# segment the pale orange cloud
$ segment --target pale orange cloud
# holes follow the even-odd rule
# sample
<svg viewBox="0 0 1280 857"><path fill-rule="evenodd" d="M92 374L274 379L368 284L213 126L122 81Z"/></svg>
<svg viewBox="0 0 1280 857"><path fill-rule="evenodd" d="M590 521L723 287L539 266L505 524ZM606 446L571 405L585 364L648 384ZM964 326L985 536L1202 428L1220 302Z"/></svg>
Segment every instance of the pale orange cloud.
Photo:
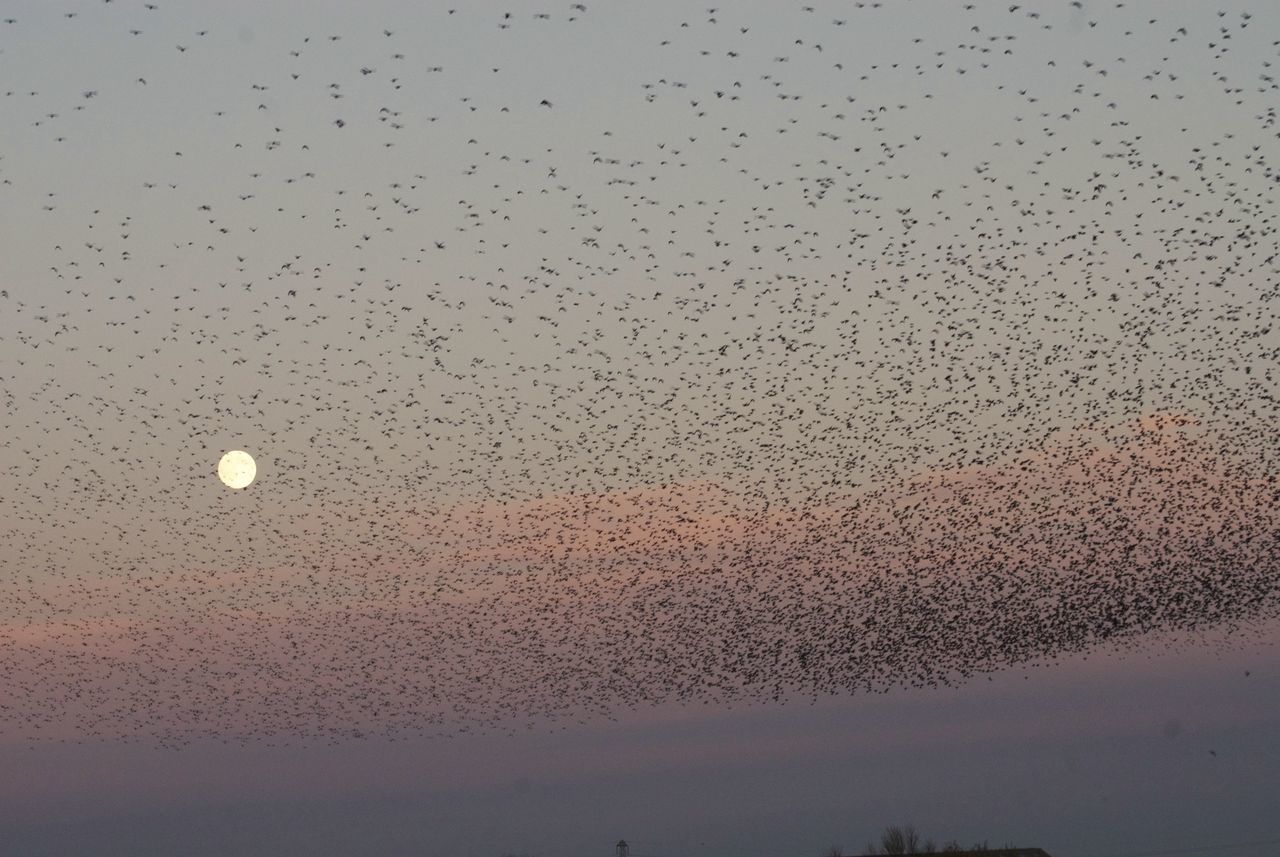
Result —
<svg viewBox="0 0 1280 857"><path fill-rule="evenodd" d="M323 735L328 729L407 731L651 704L686 697L732 699L955 679L973 671L1169 628L1207 627L1276 606L1268 575L1276 563L1276 474L1254 472L1248 462L1226 455L1221 437L1181 414L1150 414L1129 423L1055 433L1042 444L982 467L935 470L865 492L841 504L762 502L701 481L598 495L551 496L524 503L461 505L421 518L385 521L385 530L420 540L422 565L374 540L350 555L330 555L313 564L159 578L163 599L112 581L123 618L39 617L0 626L9 730L37 711L60 712L47 729L190 734L262 730Z"/></svg>

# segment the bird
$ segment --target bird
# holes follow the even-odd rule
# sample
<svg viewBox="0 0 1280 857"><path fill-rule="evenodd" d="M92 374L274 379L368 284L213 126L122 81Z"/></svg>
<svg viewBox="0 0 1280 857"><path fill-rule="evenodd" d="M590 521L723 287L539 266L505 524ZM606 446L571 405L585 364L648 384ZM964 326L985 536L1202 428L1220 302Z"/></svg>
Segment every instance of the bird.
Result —
<svg viewBox="0 0 1280 857"><path fill-rule="evenodd" d="M1142 8L967 3L920 22L886 4L848 4L835 20L815 6L653 10L638 30L621 7L400 9L374 4L329 34L228 16L229 33L258 33L223 45L196 10L154 32L156 5L102 4L92 70L55 52L25 51L0 106L8 118L0 160L10 239L0 260L0 469L0 637L6 735L147 741L168 748L212 739L274 745L565 728L669 704L714 706L950 689L990 674L1229 630L1245 638L1278 617L1275 275L1277 271L1275 13L1188 7L1161 21ZM256 482L235 492L216 480L219 455L242 445L260 462ZM83 20L5 19L5 38L72 38ZM253 76L200 77L229 64Z"/></svg>

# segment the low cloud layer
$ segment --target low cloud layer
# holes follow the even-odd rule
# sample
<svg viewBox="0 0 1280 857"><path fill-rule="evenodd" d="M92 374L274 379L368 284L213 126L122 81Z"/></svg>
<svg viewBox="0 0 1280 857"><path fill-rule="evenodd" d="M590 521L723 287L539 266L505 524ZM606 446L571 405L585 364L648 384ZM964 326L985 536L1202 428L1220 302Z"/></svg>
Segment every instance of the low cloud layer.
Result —
<svg viewBox="0 0 1280 857"><path fill-rule="evenodd" d="M1275 616L1279 551L1276 477L1222 452L1231 445L1184 414L1153 414L1129 424L1054 434L1043 443L983 467L925 472L900 484L855 495L845 504L767 504L698 482L604 495L554 496L534 502L464 506L389 523L407 538L428 536L440 545L427 568L366 557L363 569L339 582L341 564L169 578L161 593L121 584L97 601L116 605L114 616L77 616L69 589L65 616L9 624L0 630L6 728L29 737L81 735L130 736L179 743L198 736L290 736L303 740L367 735L440 734L589 716L666 703L876 692L898 685L944 685L1008 666L1174 631L1192 634Z"/></svg>

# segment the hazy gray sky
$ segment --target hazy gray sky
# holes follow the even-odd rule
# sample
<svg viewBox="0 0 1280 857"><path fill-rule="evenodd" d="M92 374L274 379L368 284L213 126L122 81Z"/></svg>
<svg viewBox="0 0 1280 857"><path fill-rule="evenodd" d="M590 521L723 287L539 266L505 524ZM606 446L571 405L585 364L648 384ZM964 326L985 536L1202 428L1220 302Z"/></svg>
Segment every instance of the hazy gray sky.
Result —
<svg viewBox="0 0 1280 857"><path fill-rule="evenodd" d="M625 836L637 857L856 850L885 823L912 821L938 839L1013 841L1073 857L1280 838L1265 820L1277 783L1276 282L1277 7L1249 2L803 2L515 4L9 0L0 16L0 747L5 767L0 847L20 853L600 853ZM230 448L253 454L258 478L241 492L217 481L217 459Z"/></svg>

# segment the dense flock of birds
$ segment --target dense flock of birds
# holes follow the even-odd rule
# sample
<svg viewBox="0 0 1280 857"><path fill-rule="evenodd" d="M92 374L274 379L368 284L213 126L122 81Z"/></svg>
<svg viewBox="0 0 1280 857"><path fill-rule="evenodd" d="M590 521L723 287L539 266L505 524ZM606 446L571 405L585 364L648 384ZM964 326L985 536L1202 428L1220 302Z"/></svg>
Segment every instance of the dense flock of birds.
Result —
<svg viewBox="0 0 1280 857"><path fill-rule="evenodd" d="M0 732L32 738L304 741L536 728L662 703L723 704L945 685L1001 669L1168 634L1256 628L1280 607L1277 277L1280 14L1266 4L1127 2L788 2L697 7L684 3L360 7L90 1L23 5L0 22L0 485ZM238 447L258 458L258 481L237 493L214 477L219 455Z"/></svg>

